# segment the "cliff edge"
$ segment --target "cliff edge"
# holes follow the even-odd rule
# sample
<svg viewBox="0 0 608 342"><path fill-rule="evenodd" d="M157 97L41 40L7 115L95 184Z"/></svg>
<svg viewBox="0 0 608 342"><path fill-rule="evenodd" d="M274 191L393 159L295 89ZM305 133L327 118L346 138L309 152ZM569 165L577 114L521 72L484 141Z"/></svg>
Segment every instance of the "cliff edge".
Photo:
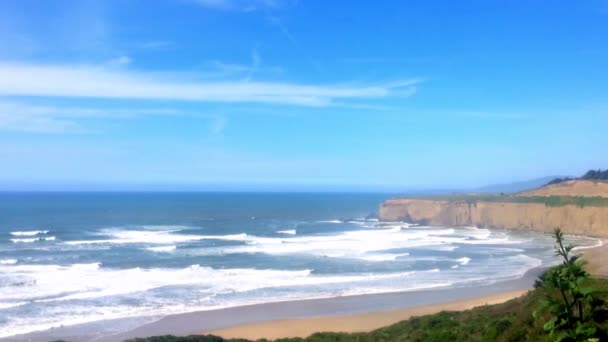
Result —
<svg viewBox="0 0 608 342"><path fill-rule="evenodd" d="M553 185L514 195L495 195L491 196L473 195L446 196L423 198L400 198L387 200L380 205L379 219L386 221L396 221L403 220L409 222L437 226L473 226L491 228L531 230L549 232L556 228L561 228L565 233L601 237L608 237L608 183L575 180Z"/></svg>

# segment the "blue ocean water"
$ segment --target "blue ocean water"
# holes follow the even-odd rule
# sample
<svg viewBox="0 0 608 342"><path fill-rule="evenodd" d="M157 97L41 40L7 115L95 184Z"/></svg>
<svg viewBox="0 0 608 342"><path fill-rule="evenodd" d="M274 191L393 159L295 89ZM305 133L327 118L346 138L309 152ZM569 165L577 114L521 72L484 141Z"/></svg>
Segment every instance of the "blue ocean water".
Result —
<svg viewBox="0 0 608 342"><path fill-rule="evenodd" d="M277 301L484 284L520 277L529 269L554 262L551 236L538 233L481 229L473 227L425 227L402 222L378 222L374 217L380 203L389 196L384 194L262 193L0 193L0 338L60 326L127 317L146 317L151 320L168 314ZM583 245L595 245L594 239L572 237L573 241Z"/></svg>

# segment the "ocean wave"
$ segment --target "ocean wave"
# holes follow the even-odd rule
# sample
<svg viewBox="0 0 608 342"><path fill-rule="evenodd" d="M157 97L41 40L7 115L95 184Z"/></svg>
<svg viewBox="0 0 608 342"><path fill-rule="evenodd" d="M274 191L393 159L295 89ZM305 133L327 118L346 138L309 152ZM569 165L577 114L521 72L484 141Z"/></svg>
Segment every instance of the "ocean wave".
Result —
<svg viewBox="0 0 608 342"><path fill-rule="evenodd" d="M457 259L458 264L446 269L435 268L411 271L319 274L310 269L289 270L244 268L223 269L196 265L180 268L109 268L97 263L62 265L0 265L0 273L23 284L16 287L0 287L0 296L5 304L36 305L40 303L53 308L53 315L49 315L42 310L34 310L35 314L23 316L12 316L5 330L0 333L0 337L50 328L55 326L82 323L103 319L129 317L140 315L158 315L288 300L321 298L350 295L419 290L480 281L493 282L501 279L520 276L531 268L540 265L541 260L522 254L500 258L491 258L483 261L484 267L457 267L469 261L464 257ZM371 261L385 261L396 260L407 253L374 252L361 255ZM180 303L175 305L175 294L169 289L186 288L197 295L180 297ZM129 298L133 305L126 306L116 305L123 298Z"/></svg>
<svg viewBox="0 0 608 342"><path fill-rule="evenodd" d="M0 310L5 309L16 307L17 307L28 303L26 302L0 302Z"/></svg>
<svg viewBox="0 0 608 342"><path fill-rule="evenodd" d="M0 265L9 265L16 264L18 261L15 259L0 259Z"/></svg>
<svg viewBox="0 0 608 342"><path fill-rule="evenodd" d="M46 234L50 232L47 230L35 230L33 231L19 231L11 232L10 234L14 236L33 236L37 235Z"/></svg>
<svg viewBox="0 0 608 342"><path fill-rule="evenodd" d="M401 257L409 256L411 254L407 253L398 253L394 254L388 253L379 253L377 254L369 254L361 256L360 259L368 261L394 261Z"/></svg>
<svg viewBox="0 0 608 342"><path fill-rule="evenodd" d="M37 242L52 241L56 240L56 236L46 236L44 237L40 236L42 237L28 238L19 238L9 239L14 243L30 243Z"/></svg>
<svg viewBox="0 0 608 342"><path fill-rule="evenodd" d="M77 293L45 300L47 304L57 301L76 300L53 308L53 316L42 311L16 319L13 315L0 333L0 338L49 329L60 326L67 326L102 320L141 316L159 316L196 311L201 311L255 304L304 299L325 298L340 296L390 292L449 286L451 282L444 280L432 280L440 271L435 269L426 271L375 275L326 276L313 274L310 270L289 271L244 269L232 269L220 270L194 265L184 269L162 269L94 270L82 265L74 268L64 267L61 276L67 276L81 282L93 273L82 273L86 270L105 275L101 285L97 283L98 279L92 279L82 294ZM192 301L176 303L173 296L169 295L152 302L133 305L102 304L96 302L95 306L81 300L97 298L119 292L115 289L123 288L120 293L127 293L124 287L128 287L130 302L143 298L136 295L144 289L153 286L147 282L156 282L155 286L160 287L181 282L191 286L199 285L205 291L215 291L207 296L194 296ZM431 283L406 281L417 275L429 275ZM271 288L283 288L291 285L300 290L272 292ZM263 289L259 296L238 296L258 289ZM378 280L387 280L385 285L373 287L368 285ZM319 285L330 286L326 291L320 290ZM36 301L18 303L24 305L34 305ZM313 287L317 292L302 292ZM49 271L56 271L55 267L49 266ZM223 296L221 301L216 300L217 296ZM110 285L111 289L104 288L103 285ZM55 285L59 286L63 282L57 281ZM103 289L93 293L96 288ZM64 274L69 271L76 274Z"/></svg>
<svg viewBox="0 0 608 342"><path fill-rule="evenodd" d="M471 259L467 257L463 257L455 260L461 265L467 265L471 260Z"/></svg>
<svg viewBox="0 0 608 342"><path fill-rule="evenodd" d="M157 244L179 243L195 241L216 239L223 240L241 241L247 239L247 234L243 233L239 234L223 235L207 235L179 234L178 232L182 230L181 228L177 229L175 228L162 230L155 226L155 229L149 230L118 229L114 228L101 230L100 235L110 236L110 239L87 240L65 241L64 243L68 245L103 244Z"/></svg>
<svg viewBox="0 0 608 342"><path fill-rule="evenodd" d="M199 286L209 293L241 293L261 289L292 287L303 288L307 286L338 285L346 292L357 284L373 288L373 283L378 281L404 279L429 273L439 273L439 269L390 273L333 274L315 274L311 269L295 270L256 269L251 268L217 269L195 265L184 268L140 268L118 269L101 267L99 263L64 265L21 265L13 266L9 269L1 269L9 276L24 279L23 285L12 289L0 288L0 297L7 301L53 302L59 301L88 299L145 292L152 289L178 285ZM408 289L408 284L403 282L398 289Z"/></svg>
<svg viewBox="0 0 608 342"><path fill-rule="evenodd" d="M368 261L388 261L395 260L404 253L403 249L431 249L441 251L452 251L458 248L458 244L472 244L475 240L480 244L513 243L519 240L500 236L496 238L489 236L484 239L466 234L467 230L457 230L453 228L428 228L402 229L402 225L383 225L381 229L376 228L348 231L331 234L308 235L284 237L261 237L244 234L236 236L217 236L218 239L236 240L244 243L238 245L198 248L189 249L188 254L201 255L252 254L283 255L308 255L322 257L353 259ZM392 250L403 250L398 253L388 252Z"/></svg>
<svg viewBox="0 0 608 342"><path fill-rule="evenodd" d="M164 246L154 247L150 247L144 248L147 250L155 252L170 252L176 250L177 247L174 245L170 245L172 246Z"/></svg>
<svg viewBox="0 0 608 342"><path fill-rule="evenodd" d="M277 230L276 233L283 234L292 235L296 235L297 231L295 229L292 229L288 230Z"/></svg>

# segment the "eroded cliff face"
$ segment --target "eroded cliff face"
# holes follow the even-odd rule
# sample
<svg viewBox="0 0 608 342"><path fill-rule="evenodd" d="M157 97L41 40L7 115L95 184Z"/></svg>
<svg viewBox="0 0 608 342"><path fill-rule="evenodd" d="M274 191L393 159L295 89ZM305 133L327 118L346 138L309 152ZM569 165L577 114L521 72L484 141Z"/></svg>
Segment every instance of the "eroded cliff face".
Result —
<svg viewBox="0 0 608 342"><path fill-rule="evenodd" d="M572 205L558 206L548 206L542 203L475 202L410 199L390 199L381 204L379 216L381 220L388 221L404 220L409 222L440 226L473 226L491 228L514 229L521 229L550 232L557 228L561 228L565 233L601 237L608 237L608 207L594 207L590 206L582 207Z"/></svg>

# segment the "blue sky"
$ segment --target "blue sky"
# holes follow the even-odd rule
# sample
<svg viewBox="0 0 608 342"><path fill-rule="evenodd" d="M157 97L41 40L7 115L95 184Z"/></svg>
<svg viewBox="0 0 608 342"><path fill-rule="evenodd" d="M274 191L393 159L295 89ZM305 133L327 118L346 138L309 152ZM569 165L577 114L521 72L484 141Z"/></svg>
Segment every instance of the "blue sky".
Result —
<svg viewBox="0 0 608 342"><path fill-rule="evenodd" d="M0 189L109 189L402 190L432 188L461 188L554 175L577 175L590 168L607 167L608 133L608 1L314 1L298 0L52 1L7 0L0 2Z"/></svg>

